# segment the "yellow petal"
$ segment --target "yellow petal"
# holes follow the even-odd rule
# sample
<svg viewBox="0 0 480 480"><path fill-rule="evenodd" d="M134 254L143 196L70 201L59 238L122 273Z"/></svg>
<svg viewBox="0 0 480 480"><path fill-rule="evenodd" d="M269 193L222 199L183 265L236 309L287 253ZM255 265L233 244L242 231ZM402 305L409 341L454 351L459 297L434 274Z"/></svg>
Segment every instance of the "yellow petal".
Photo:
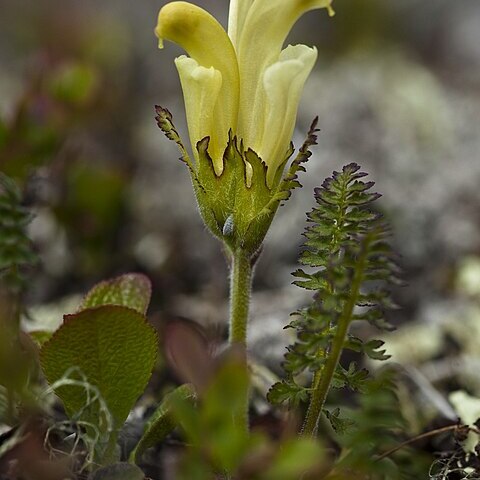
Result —
<svg viewBox="0 0 480 480"><path fill-rule="evenodd" d="M267 185L271 188L278 167L285 160L285 156L288 149L295 125L298 106L305 82L314 66L317 56L317 48L310 48L304 45L290 46L281 52L279 60L268 68L263 77L263 85L266 96L265 120L262 137L254 148L262 159L267 165Z"/></svg>
<svg viewBox="0 0 480 480"><path fill-rule="evenodd" d="M241 106L238 131L239 135L244 138L247 145L257 143L258 137L257 125L264 122L265 100L265 93L263 89L263 74L267 68L278 60L282 47L289 32L297 20L307 11L320 8L327 8L331 14L331 0L255 0L250 6L246 18L241 26L241 30L236 32L236 38L235 43L241 78Z"/></svg>
<svg viewBox="0 0 480 480"><path fill-rule="evenodd" d="M214 111L222 85L222 74L213 67L207 68L199 65L197 61L184 55L174 60L178 71L183 91L188 129L194 155L198 162L198 153L195 147L197 142L205 137L210 136L209 152L214 164L214 168L217 175L221 174L223 170L223 162L217 161L223 157L223 151L218 151L219 145L228 143L228 132L217 132L215 122Z"/></svg>
<svg viewBox="0 0 480 480"><path fill-rule="evenodd" d="M179 44L198 65L207 68L213 67L221 76L221 86L217 96L217 100L210 113L212 117L212 128L217 135L208 134L212 137L209 150L215 151L211 155L216 165L216 171L222 170L218 166L223 164L222 156L217 153L226 147L229 129L236 130L238 114L239 92L239 81L238 66L234 48L226 32L213 16L199 7L187 2L178 1L169 3L160 10L155 33L160 40L159 45L163 45L163 39L169 40ZM191 141L194 151L196 143L202 138L196 138ZM193 126L190 135L198 130L197 126ZM192 115L188 115L188 122L192 121ZM191 100L184 99L187 103L191 104Z"/></svg>

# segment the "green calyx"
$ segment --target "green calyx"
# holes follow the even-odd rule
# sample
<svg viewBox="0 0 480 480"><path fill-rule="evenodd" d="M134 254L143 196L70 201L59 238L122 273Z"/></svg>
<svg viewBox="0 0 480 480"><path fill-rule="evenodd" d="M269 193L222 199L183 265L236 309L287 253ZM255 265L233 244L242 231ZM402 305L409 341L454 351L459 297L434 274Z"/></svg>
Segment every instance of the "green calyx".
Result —
<svg viewBox="0 0 480 480"><path fill-rule="evenodd" d="M172 117L169 111L161 107L156 107L158 125L169 139L176 142L182 154L181 160L188 166L202 218L212 233L226 244L231 251L241 249L253 256L260 248L278 207L290 197L292 189L301 186L297 179L297 172L305 170L302 164L310 157L309 147L316 143L316 119L312 125L306 141L293 161L286 175L282 178L284 168L294 150L292 144L278 170L271 189L267 185L267 166L252 149L244 150L242 143L230 133L227 147L224 152L223 161L224 166L222 174L217 176L214 170L212 160L208 152L209 136L196 143L198 161L193 165L172 122Z"/></svg>

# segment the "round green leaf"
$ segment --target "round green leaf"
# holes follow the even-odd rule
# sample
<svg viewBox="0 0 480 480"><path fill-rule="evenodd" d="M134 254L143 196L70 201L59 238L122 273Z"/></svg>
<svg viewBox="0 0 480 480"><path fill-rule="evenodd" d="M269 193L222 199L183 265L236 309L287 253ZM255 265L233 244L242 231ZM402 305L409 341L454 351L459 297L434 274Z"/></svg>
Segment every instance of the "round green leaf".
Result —
<svg viewBox="0 0 480 480"><path fill-rule="evenodd" d="M41 364L48 382L52 384L64 377L67 372L80 372L85 376L86 382L98 389L118 428L122 425L138 397L142 394L151 375L155 362L157 350L157 341L155 331L146 321L145 317L137 311L121 306L108 305L84 310L75 314L64 316L64 323L41 349ZM84 387L76 385L62 385L55 391L62 400L68 413L71 417L84 409L87 399L87 391ZM82 420L98 424L100 415L99 408L93 405L83 411L80 416ZM77 380L82 377L77 373L73 373L73 378Z"/></svg>

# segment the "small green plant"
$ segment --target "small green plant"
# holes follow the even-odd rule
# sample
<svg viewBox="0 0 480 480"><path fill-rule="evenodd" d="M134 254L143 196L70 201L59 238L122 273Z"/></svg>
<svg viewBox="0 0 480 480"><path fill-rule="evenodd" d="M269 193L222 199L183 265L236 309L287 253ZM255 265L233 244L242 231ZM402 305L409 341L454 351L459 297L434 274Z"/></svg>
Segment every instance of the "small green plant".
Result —
<svg viewBox="0 0 480 480"><path fill-rule="evenodd" d="M339 363L343 350L348 349L365 353L373 359L384 360L389 358L381 348L384 342L377 340L364 341L348 333L353 321L365 320L382 329L389 328L384 318L384 309L393 306L388 290L384 287L390 282L396 282L398 269L394 261L393 254L387 241L388 229L378 213L371 210L370 204L381 195L368 192L374 183L361 181L366 175L357 164L350 164L324 181L323 185L314 192L318 206L308 214L308 220L311 224L305 231L306 243L300 258L302 264L313 269L310 273L300 268L294 273L296 285L316 292L311 306L297 312L289 326L297 331L297 342L288 348L284 364L286 379L272 387L268 398L275 403L289 402L292 406L308 400L308 409L302 432L307 435L315 436L322 411L338 431L348 426L339 416L337 411L330 412L324 408L331 386L361 391L367 380L367 372L352 363L346 368ZM297 383L297 377L307 370L313 373L313 380L310 388Z"/></svg>

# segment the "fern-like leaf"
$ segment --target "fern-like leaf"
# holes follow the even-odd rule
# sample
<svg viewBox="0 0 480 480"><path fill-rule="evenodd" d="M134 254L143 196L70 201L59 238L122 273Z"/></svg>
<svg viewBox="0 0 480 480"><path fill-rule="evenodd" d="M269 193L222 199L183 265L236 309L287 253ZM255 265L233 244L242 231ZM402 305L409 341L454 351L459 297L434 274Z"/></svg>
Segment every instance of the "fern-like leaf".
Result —
<svg viewBox="0 0 480 480"><path fill-rule="evenodd" d="M370 191L375 182L362 180L366 175L357 164L351 163L325 180L320 188L315 189L316 206L307 216L304 247L299 260L303 267L293 273L296 285L314 291L313 301L311 305L295 313L289 327L296 330L296 342L289 347L283 364L287 378L273 387L269 396L270 400L277 403L289 402L291 406L297 404L302 386L297 381L304 371L312 371L314 375L306 426L312 433L316 428L318 417L324 408L325 399L331 387L363 391L368 378L368 372L352 363L347 369L339 364L339 358L344 348L362 352L374 359L383 360L389 358L382 349L383 342L375 340L365 342L348 334L351 322L355 320L365 320L381 328L389 328L384 315L385 309L394 306L388 291L388 284L397 282L399 270L388 242L389 231L380 214L372 209L371 204L381 196ZM337 429L338 414L324 412Z"/></svg>

